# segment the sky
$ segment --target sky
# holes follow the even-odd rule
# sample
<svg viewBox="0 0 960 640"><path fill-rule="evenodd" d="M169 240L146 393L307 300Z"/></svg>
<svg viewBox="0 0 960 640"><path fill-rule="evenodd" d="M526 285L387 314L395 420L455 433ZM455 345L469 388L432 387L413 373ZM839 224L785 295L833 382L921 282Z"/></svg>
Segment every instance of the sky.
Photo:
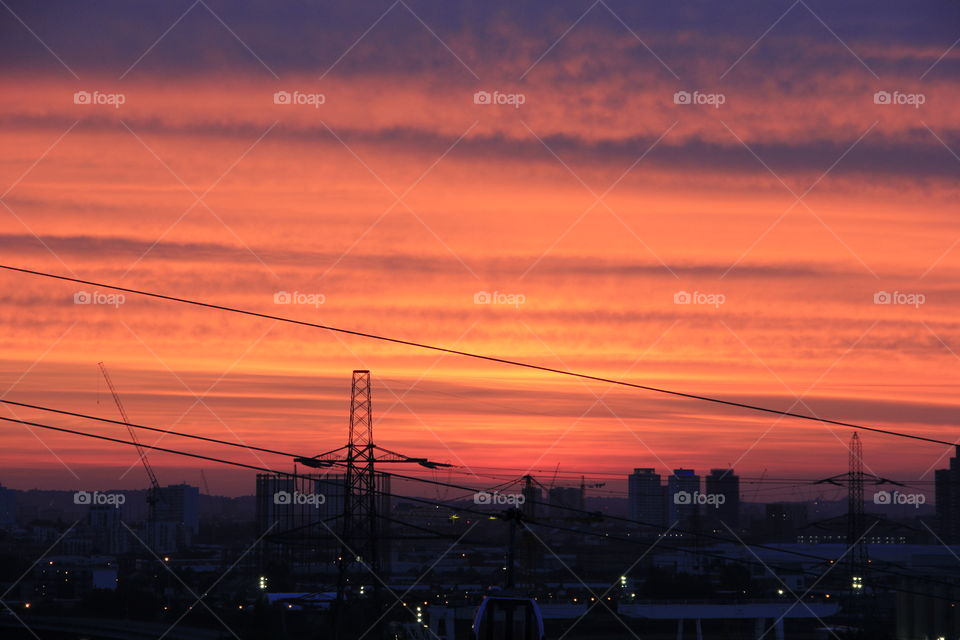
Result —
<svg viewBox="0 0 960 640"><path fill-rule="evenodd" d="M957 437L956 377L960 366L960 221L956 214L960 137L953 109L960 94L960 6L953 2L696 2L668 6L653 2L284 2L5 2L0 9L0 263L661 387L954 441ZM376 441L391 449L456 465L449 477L480 486L499 473L621 474L638 467L708 469L733 466L741 476L813 479L845 472L850 431L177 304L3 271L0 275L0 393L4 398L117 419L96 363L105 362L133 422L312 455L345 443L351 370L372 370ZM131 448L4 424L0 483L17 488L137 488L148 482ZM923 485L953 452L942 446L865 433L865 464L871 473ZM157 453L150 456L162 483L208 481L212 494L252 494L252 473ZM290 460L166 437L159 445L290 471ZM6 406L0 415L122 437L116 427Z"/></svg>

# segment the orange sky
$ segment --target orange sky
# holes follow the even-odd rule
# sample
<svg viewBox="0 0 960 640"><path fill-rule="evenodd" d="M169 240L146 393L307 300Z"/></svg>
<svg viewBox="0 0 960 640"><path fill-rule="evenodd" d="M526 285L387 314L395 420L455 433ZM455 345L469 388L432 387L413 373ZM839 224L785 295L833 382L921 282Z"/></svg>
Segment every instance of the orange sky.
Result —
<svg viewBox="0 0 960 640"><path fill-rule="evenodd" d="M711 15L658 13L648 22L630 6L597 7L560 38L587 8L547 10L543 20L511 15L509 5L441 10L425 5L395 6L354 47L350 46L391 4L361 15L331 11L330 42L316 43L287 15L265 22L220 4L189 11L166 38L160 36L190 4L157 18L140 14L105 17L97 37L80 37L70 23L97 17L45 14L15 2L2 20L8 41L0 120L0 262L494 355L953 440L956 432L954 387L960 351L956 201L960 140L955 121L957 53L933 3L890 39L902 15L888 6L867 27L823 6L825 26L798 7L754 47L750 46L789 6L766 8L745 26L714 24ZM8 398L116 418L95 365L106 360L133 421L313 455L344 443L350 370L369 367L374 373L377 440L392 449L477 469L489 466L626 473L634 467L709 469L734 463L741 475L814 478L844 471L848 432L373 342L131 297L118 307L73 304L78 286L0 272L0 385ZM146 485L130 449L6 425L0 482L12 486L75 489ZM944 448L866 434L866 463L883 477L930 480ZM199 483L198 466L166 454L152 455L162 481ZM214 493L251 493L251 474L205 466ZM278 90L324 94L323 105L276 105L272 95ZM724 94L721 107L674 104L675 91ZM473 104L479 90L524 94L523 106ZM923 106L874 104L877 90L924 95ZM123 94L122 106L73 104L76 91ZM522 295L520 306L473 304L478 290ZM923 295L922 306L873 304L878 291ZM276 305L277 291L322 295L323 305ZM720 306L674 304L679 291L723 295ZM46 417L47 422L115 435L111 428ZM211 454L212 448L166 438L163 443ZM217 451L256 465L251 454Z"/></svg>

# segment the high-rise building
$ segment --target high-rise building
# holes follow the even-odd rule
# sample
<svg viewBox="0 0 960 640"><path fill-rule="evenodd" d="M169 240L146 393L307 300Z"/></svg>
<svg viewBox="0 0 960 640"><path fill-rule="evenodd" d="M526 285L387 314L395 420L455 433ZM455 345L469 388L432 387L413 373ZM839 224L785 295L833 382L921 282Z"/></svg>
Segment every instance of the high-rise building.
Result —
<svg viewBox="0 0 960 640"><path fill-rule="evenodd" d="M130 536L128 530L122 525L122 507L109 505L91 505L88 510L85 530L89 535L91 547L91 553L100 554L121 554L130 550Z"/></svg>
<svg viewBox="0 0 960 640"><path fill-rule="evenodd" d="M554 487L549 490L549 496L548 501L551 507L551 516L556 518L573 517L578 515L571 510L583 510L585 506L583 492L580 487Z"/></svg>
<svg viewBox="0 0 960 640"><path fill-rule="evenodd" d="M935 503L938 524L939 534L943 541L949 544L960 544L960 446L956 446L954 457L950 459L948 468L937 470L935 474Z"/></svg>
<svg viewBox="0 0 960 640"><path fill-rule="evenodd" d="M526 517L531 518L535 518L543 515L543 508L539 505L543 503L543 493L541 488L528 481L522 489L521 492L524 498L524 502L521 506L521 510ZM526 477L533 479L530 475Z"/></svg>
<svg viewBox="0 0 960 640"><path fill-rule="evenodd" d="M170 552L190 546L195 536L199 534L199 488L184 483L159 488L155 506L155 518L153 536L155 550L159 553Z"/></svg>
<svg viewBox="0 0 960 640"><path fill-rule="evenodd" d="M678 468L674 470L667 483L667 521L669 526L675 524L682 529L689 529L699 524L700 507L698 500L700 493L700 477L691 469Z"/></svg>
<svg viewBox="0 0 960 640"><path fill-rule="evenodd" d="M665 490L661 482L661 476L652 468L636 468L628 478L628 490L629 518L656 527L662 527L666 524L665 507Z"/></svg>
<svg viewBox="0 0 960 640"><path fill-rule="evenodd" d="M156 521L174 522L186 528L194 535L199 534L199 488L184 483L160 488L156 507Z"/></svg>
<svg viewBox="0 0 960 640"><path fill-rule="evenodd" d="M740 501L739 478L731 469L711 469L710 473L705 479L705 492L708 498L704 511L705 520L711 527L725 531L727 526L735 530L739 528L740 512Z"/></svg>

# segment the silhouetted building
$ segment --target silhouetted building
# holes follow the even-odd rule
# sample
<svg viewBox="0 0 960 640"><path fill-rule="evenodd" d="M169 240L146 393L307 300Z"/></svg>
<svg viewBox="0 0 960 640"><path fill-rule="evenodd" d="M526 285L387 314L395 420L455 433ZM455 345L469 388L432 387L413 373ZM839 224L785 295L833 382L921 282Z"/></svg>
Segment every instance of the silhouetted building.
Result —
<svg viewBox="0 0 960 640"><path fill-rule="evenodd" d="M705 479L705 491L708 496L708 501L704 510L705 519L711 527L725 531L727 526L735 530L739 528L740 512L740 493L739 476L735 475L732 469L712 469L710 473Z"/></svg>
<svg viewBox="0 0 960 640"><path fill-rule="evenodd" d="M159 553L170 552L189 547L199 531L199 488L184 483L159 488L155 508L156 515L154 524L153 539L154 550Z"/></svg>
<svg viewBox="0 0 960 640"><path fill-rule="evenodd" d="M9 526L16 524L16 495L14 491L0 485L0 526Z"/></svg>
<svg viewBox="0 0 960 640"><path fill-rule="evenodd" d="M950 459L948 468L937 470L935 474L935 502L939 534L943 541L949 544L955 544L960 543L960 445L956 449L954 457Z"/></svg>
<svg viewBox="0 0 960 640"><path fill-rule="evenodd" d="M584 509L584 500L583 491L578 487L554 487L549 490L549 496L548 500L552 517L560 518L569 517L577 517L582 514L578 514L571 510L580 510Z"/></svg>
<svg viewBox="0 0 960 640"><path fill-rule="evenodd" d="M669 526L675 524L682 529L687 529L699 525L700 505L698 499L700 495L700 477L691 469L678 468L674 470L667 483L667 521Z"/></svg>
<svg viewBox="0 0 960 640"><path fill-rule="evenodd" d="M199 488L184 483L160 488L156 508L156 520L161 521L175 522L189 530L191 534L199 534Z"/></svg>
<svg viewBox="0 0 960 640"><path fill-rule="evenodd" d="M304 474L296 478L286 475L258 474L256 488L256 516L258 535L268 532L272 536L283 536L304 526L315 528L330 535L319 521L331 521L327 524L335 531L340 525L332 520L343 515L343 507L345 476L341 474ZM316 536L319 531L312 531L310 535Z"/></svg>
<svg viewBox="0 0 960 640"><path fill-rule="evenodd" d="M666 521L665 506L665 489L661 482L661 476L652 468L636 468L628 478L628 500L629 506L628 513L630 519L649 524L653 526L663 527Z"/></svg>
<svg viewBox="0 0 960 640"><path fill-rule="evenodd" d="M345 476L341 474L301 474L295 478L282 474L258 474L256 480L256 513L257 535L263 538L257 549L261 571L270 578L271 588L301 588L317 582L329 581L335 577L341 541L345 491ZM379 553L382 570L386 573L390 566L390 552L388 520L391 516L390 481L389 476L377 475L377 482L380 542ZM357 543L347 540L348 545Z"/></svg>
<svg viewBox="0 0 960 640"><path fill-rule="evenodd" d="M122 525L122 507L109 505L90 505L88 512L85 530L91 540L91 553L112 555L125 553L130 550L131 537L127 528Z"/></svg>
<svg viewBox="0 0 960 640"><path fill-rule="evenodd" d="M531 482L526 483L521 492L524 498L524 502L521 506L521 510L526 517L530 518L534 518L539 515L543 515L543 508L538 504L543 502L543 494L542 490Z"/></svg>

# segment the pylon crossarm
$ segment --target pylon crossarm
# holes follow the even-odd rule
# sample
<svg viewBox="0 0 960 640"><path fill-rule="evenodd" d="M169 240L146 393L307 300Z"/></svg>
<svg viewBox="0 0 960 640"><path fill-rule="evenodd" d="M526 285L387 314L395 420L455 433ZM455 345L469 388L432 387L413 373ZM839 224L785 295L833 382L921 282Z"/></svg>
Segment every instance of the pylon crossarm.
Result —
<svg viewBox="0 0 960 640"><path fill-rule="evenodd" d="M294 462L313 468L325 468L333 466L337 464L343 464L346 462L342 460L327 460L315 458L307 458L302 457L294 459Z"/></svg>
<svg viewBox="0 0 960 640"><path fill-rule="evenodd" d="M432 461L422 457L413 457L387 449L378 445L374 445L374 449L384 453L384 456L376 457L376 462L411 463L415 463L428 468L451 467L454 465Z"/></svg>

